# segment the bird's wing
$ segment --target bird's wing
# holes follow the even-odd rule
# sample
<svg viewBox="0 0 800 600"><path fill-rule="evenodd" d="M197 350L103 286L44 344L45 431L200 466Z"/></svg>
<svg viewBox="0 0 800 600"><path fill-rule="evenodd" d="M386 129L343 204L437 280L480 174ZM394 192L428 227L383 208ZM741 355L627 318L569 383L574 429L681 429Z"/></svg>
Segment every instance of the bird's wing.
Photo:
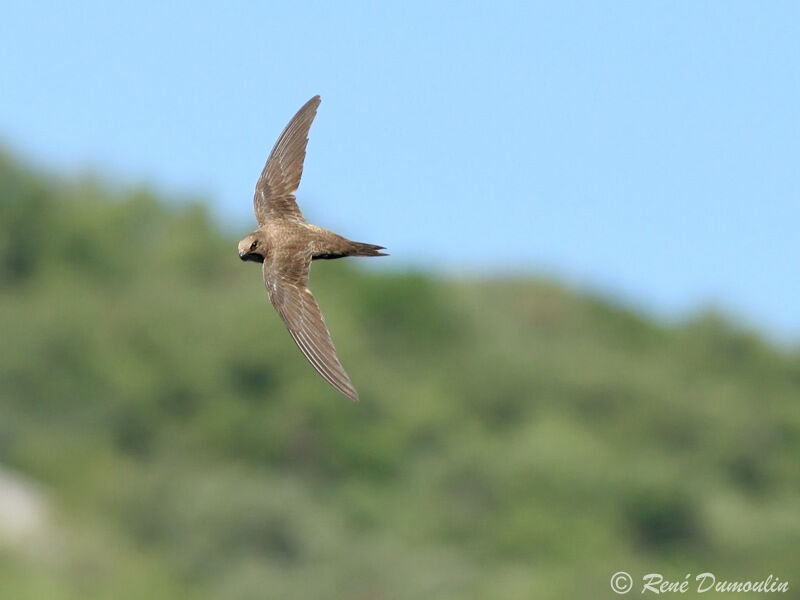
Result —
<svg viewBox="0 0 800 600"><path fill-rule="evenodd" d="M321 101L319 96L314 96L294 116L281 134L272 150L256 186L254 197L254 209L259 226L271 219L287 219L306 222L295 201L294 193L299 185L303 169L309 130Z"/></svg>
<svg viewBox="0 0 800 600"><path fill-rule="evenodd" d="M263 264L263 275L271 302L285 323L289 332L300 349L309 361L325 380L342 393L353 400L358 402L358 394L338 358L330 335L319 307L307 285L311 260L311 252L290 253L286 252L279 252L266 258Z"/></svg>

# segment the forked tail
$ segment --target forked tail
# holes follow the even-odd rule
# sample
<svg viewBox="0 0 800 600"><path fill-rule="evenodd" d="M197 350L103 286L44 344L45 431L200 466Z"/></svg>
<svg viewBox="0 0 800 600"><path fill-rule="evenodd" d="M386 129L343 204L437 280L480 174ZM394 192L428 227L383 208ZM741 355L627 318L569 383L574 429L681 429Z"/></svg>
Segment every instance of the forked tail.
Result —
<svg viewBox="0 0 800 600"><path fill-rule="evenodd" d="M380 251L386 248L384 247L371 244L356 242L350 242L350 250L347 255L354 256L386 256L388 255Z"/></svg>
<svg viewBox="0 0 800 600"><path fill-rule="evenodd" d="M335 238L325 251L314 254L312 259L333 259L351 256L388 256L380 250L386 249L382 246L357 242L353 242L339 236L335 236Z"/></svg>

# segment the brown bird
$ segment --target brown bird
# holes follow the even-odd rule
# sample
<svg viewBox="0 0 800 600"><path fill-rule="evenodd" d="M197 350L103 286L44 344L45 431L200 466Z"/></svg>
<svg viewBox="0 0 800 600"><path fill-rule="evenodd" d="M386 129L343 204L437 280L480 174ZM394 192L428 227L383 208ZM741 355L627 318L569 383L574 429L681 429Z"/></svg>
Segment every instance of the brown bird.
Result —
<svg viewBox="0 0 800 600"><path fill-rule="evenodd" d="M358 402L358 394L337 356L332 340L319 307L308 287L308 281L311 262L318 259L333 259L348 256L385 256L382 246L354 242L315 225L307 223L296 203L294 194L299 185L303 169L309 130L321 100L317 95L304 105L291 120L278 139L257 182L254 197L254 207L258 228L239 242L238 250L241 260L262 263L263 276L270 300L299 348L322 377L343 394Z"/></svg>

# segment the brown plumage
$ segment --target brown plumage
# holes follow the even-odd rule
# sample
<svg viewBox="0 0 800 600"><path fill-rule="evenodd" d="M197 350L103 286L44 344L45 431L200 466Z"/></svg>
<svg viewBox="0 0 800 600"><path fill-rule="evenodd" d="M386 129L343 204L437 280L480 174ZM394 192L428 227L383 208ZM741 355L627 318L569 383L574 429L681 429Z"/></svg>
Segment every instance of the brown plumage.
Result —
<svg viewBox="0 0 800 600"><path fill-rule="evenodd" d="M241 240L238 247L241 260L263 263L263 276L270 300L285 324L295 342L312 365L332 386L354 401L358 401L358 394L338 358L330 335L319 307L308 287L310 265L313 260L341 258L347 256L385 256L381 246L351 241L320 227L307 223L296 203L294 194L301 179L309 130L321 100L319 96L315 96L305 104L291 120L278 139L257 182L254 198L254 208L259 228Z"/></svg>

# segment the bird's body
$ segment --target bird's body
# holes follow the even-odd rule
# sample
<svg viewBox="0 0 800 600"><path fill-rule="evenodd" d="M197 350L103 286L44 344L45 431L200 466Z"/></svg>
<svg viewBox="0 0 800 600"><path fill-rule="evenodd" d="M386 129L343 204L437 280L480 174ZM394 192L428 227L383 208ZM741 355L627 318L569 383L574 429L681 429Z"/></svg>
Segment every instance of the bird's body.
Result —
<svg viewBox="0 0 800 600"><path fill-rule="evenodd" d="M307 223L295 201L294 193L298 186L302 173L309 128L320 102L319 96L315 96L302 107L289 123L277 141L256 186L254 208L259 227L239 242L239 255L242 260L262 263L263 276L271 302L285 323L289 332L307 359L328 382L345 395L358 401L358 395L338 358L322 314L307 284L311 261L319 259L333 259L348 256L384 256L381 246L354 242L320 227Z"/></svg>
<svg viewBox="0 0 800 600"><path fill-rule="evenodd" d="M354 242L318 226L306 223L294 222L278 222L270 221L242 240L248 248L247 240L258 240L268 254L270 249L282 249L299 253L311 253L312 260L340 258L348 256L384 256L379 252L383 247ZM247 253L244 259L259 262L264 262L264 256L260 254Z"/></svg>

